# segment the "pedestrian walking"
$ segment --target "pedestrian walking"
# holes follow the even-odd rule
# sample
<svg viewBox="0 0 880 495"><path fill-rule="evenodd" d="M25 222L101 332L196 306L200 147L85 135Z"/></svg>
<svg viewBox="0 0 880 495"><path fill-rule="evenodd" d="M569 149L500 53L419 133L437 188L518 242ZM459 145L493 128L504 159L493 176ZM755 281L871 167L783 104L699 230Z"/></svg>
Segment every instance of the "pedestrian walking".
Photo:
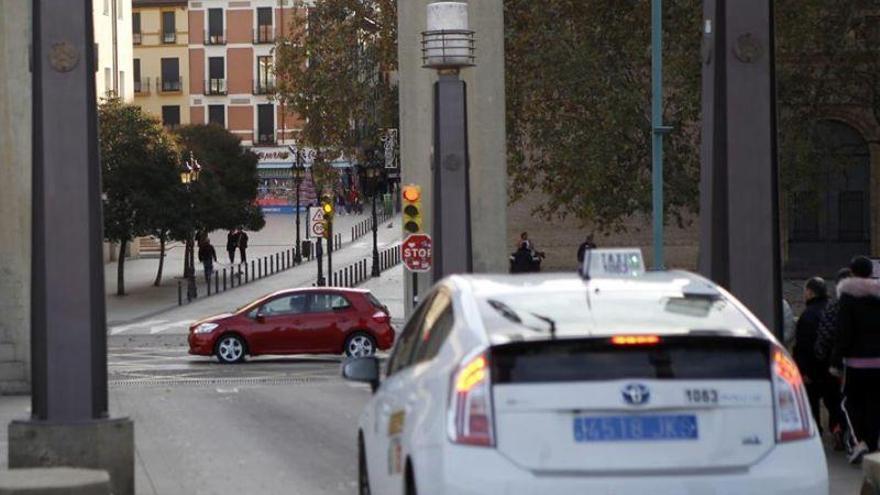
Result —
<svg viewBox="0 0 880 495"><path fill-rule="evenodd" d="M215 248L211 245L210 240L206 238L199 246L198 257L204 268L204 274L206 283L210 284L213 271L213 263L217 261L217 256Z"/></svg>
<svg viewBox="0 0 880 495"><path fill-rule="evenodd" d="M234 229L228 232L227 238L227 242L226 249L227 250L230 264L234 264L235 254L238 247L238 244L240 233L239 229Z"/></svg>
<svg viewBox="0 0 880 495"><path fill-rule="evenodd" d="M829 371L829 363L816 355L815 348L818 332L819 323L828 304L828 292L826 283L821 277L813 277L806 282L803 293L805 308L796 325L793 355L803 377L811 409L820 431L823 431L821 423L820 404L824 404L829 413L828 428L834 437L835 448L843 449L842 413L840 409L841 398L839 382Z"/></svg>
<svg viewBox="0 0 880 495"><path fill-rule="evenodd" d="M247 259L246 252L247 251L249 238L246 232L240 229L239 228L238 241L238 248L239 250L241 263L247 263Z"/></svg>
<svg viewBox="0 0 880 495"><path fill-rule="evenodd" d="M842 408L852 435L854 447L849 457L850 463L860 463L865 454L877 451L880 434L880 368L880 281L872 279L873 263L868 257L858 256L850 263L851 277L842 281L838 287L839 301L837 333L831 359L831 374L842 374L844 383Z"/></svg>
<svg viewBox="0 0 880 495"><path fill-rule="evenodd" d="M839 299L836 298L829 301L820 317L814 349L817 358L825 362L829 365L832 351L837 333L837 326L839 306ZM840 286L841 282L851 276L851 271L847 268L843 268L836 273L835 282L836 287Z"/></svg>
<svg viewBox="0 0 880 495"><path fill-rule="evenodd" d="M580 245L577 252L577 256L578 266L583 265L586 253L589 250L596 249L596 245L593 240L593 234L589 234L586 238L584 242Z"/></svg>

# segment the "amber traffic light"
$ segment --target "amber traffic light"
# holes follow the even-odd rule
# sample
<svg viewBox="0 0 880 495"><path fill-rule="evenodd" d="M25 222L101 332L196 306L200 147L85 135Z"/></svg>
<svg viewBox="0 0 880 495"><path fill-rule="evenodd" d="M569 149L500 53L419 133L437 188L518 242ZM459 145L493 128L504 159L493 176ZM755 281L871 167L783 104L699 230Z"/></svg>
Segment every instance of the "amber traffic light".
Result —
<svg viewBox="0 0 880 495"><path fill-rule="evenodd" d="M403 187L402 191L403 207L403 231L409 234L421 233L423 219L421 199L421 186L411 184Z"/></svg>

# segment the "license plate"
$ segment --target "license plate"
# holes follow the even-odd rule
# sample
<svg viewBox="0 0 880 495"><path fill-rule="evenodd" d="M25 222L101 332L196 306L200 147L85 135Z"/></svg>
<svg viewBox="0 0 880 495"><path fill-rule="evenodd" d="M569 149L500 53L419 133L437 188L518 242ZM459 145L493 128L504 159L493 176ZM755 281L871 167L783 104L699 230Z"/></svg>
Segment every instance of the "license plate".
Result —
<svg viewBox="0 0 880 495"><path fill-rule="evenodd" d="M575 417L573 424L575 442L649 441L654 440L698 440L698 428L696 415L632 415L623 416Z"/></svg>

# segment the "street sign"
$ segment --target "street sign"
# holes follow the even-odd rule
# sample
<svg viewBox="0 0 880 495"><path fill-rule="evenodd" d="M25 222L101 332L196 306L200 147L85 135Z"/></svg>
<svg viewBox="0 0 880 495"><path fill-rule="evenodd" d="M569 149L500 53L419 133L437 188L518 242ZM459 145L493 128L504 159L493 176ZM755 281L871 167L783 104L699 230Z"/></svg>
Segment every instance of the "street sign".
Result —
<svg viewBox="0 0 880 495"><path fill-rule="evenodd" d="M432 240L430 236L426 234L412 234L405 239L402 245L402 257L403 263L407 270L414 272L427 272L431 270L433 261Z"/></svg>
<svg viewBox="0 0 880 495"><path fill-rule="evenodd" d="M309 207L309 231L312 236L319 237L324 236L324 210L320 207Z"/></svg>

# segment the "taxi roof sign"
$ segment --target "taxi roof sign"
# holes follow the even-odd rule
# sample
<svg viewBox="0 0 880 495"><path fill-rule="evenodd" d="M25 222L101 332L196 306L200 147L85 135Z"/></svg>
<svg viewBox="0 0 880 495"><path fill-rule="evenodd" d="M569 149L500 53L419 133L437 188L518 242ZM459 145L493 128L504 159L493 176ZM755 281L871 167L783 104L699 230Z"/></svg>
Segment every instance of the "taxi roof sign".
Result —
<svg viewBox="0 0 880 495"><path fill-rule="evenodd" d="M594 278L628 278L641 276L646 272L641 248L616 248L614 249L594 249L586 251L581 272L582 276L587 279Z"/></svg>

